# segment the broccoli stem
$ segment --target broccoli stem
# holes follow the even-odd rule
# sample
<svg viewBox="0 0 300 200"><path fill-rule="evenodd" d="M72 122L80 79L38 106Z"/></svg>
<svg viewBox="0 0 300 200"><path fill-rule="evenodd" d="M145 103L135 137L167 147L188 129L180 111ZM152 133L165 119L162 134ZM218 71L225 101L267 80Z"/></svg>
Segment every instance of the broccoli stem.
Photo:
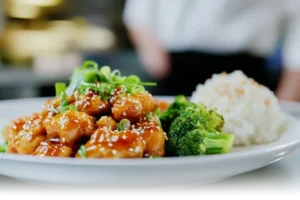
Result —
<svg viewBox="0 0 300 200"><path fill-rule="evenodd" d="M203 139L203 143L205 144L206 148L206 153L209 154L214 154L225 153L229 152L233 144L233 141L234 139L232 134L227 134L222 133L218 134L212 135Z"/></svg>

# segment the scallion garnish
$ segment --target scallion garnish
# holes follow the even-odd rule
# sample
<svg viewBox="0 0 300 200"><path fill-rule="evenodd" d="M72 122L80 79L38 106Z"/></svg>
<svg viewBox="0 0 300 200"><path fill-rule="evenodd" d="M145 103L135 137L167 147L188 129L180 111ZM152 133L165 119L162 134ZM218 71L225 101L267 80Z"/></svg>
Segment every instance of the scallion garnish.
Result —
<svg viewBox="0 0 300 200"><path fill-rule="evenodd" d="M60 95L60 107L63 107L68 106L68 97L65 92L62 92Z"/></svg>
<svg viewBox="0 0 300 200"><path fill-rule="evenodd" d="M154 121L157 125L158 124L161 129L162 129L162 125L160 120L158 116L156 114L152 113L148 113L146 116L146 119L150 121Z"/></svg>
<svg viewBox="0 0 300 200"><path fill-rule="evenodd" d="M118 131L124 131L129 129L131 125L130 121L127 119L122 119L118 124L118 128L117 126Z"/></svg>
<svg viewBox="0 0 300 200"><path fill-rule="evenodd" d="M97 63L93 61L88 60L84 62L82 68L84 68L84 69L92 67L93 69L98 70L98 64Z"/></svg>
<svg viewBox="0 0 300 200"><path fill-rule="evenodd" d="M101 80L109 82L111 78L111 70L109 66L103 66L102 68L101 66L100 73Z"/></svg>
<svg viewBox="0 0 300 200"><path fill-rule="evenodd" d="M154 112L155 115L160 116L162 112L161 111L160 107L157 107L157 108Z"/></svg>
<svg viewBox="0 0 300 200"><path fill-rule="evenodd" d="M77 111L78 110L76 106L71 104L72 105L65 106L60 108L59 110L60 114L62 112L64 112L72 110L76 110Z"/></svg>
<svg viewBox="0 0 300 200"><path fill-rule="evenodd" d="M81 67L75 69L72 75L71 80L69 85L65 91L68 96L72 95L72 94L77 88L80 92L84 92L89 89L99 92L102 98L106 100L110 98L112 91L117 88L123 86L126 88L125 92L132 94L136 94L141 92L145 90L144 86L156 86L156 83L150 82L141 82L140 78L136 75L122 76L120 70L113 70L108 66L99 67L97 63L93 61L85 61ZM99 85L95 85L95 83L99 83Z"/></svg>
<svg viewBox="0 0 300 200"><path fill-rule="evenodd" d="M150 156L149 159L150 159L163 158L161 156Z"/></svg>
<svg viewBox="0 0 300 200"><path fill-rule="evenodd" d="M127 89L129 93L135 95L133 94L138 94L144 91L146 89L141 85L129 85L128 84Z"/></svg>
<svg viewBox="0 0 300 200"><path fill-rule="evenodd" d="M84 145L81 145L78 151L79 155L83 158L86 158L86 149Z"/></svg>
<svg viewBox="0 0 300 200"><path fill-rule="evenodd" d="M151 82L141 82L140 84L144 86L157 86L157 83Z"/></svg>
<svg viewBox="0 0 300 200"><path fill-rule="evenodd" d="M2 145L0 145L0 153L6 153L7 149L8 142L6 142Z"/></svg>
<svg viewBox="0 0 300 200"><path fill-rule="evenodd" d="M56 95L58 98L61 94L61 93L66 91L66 85L67 84L63 83L57 82L59 83L55 83Z"/></svg>

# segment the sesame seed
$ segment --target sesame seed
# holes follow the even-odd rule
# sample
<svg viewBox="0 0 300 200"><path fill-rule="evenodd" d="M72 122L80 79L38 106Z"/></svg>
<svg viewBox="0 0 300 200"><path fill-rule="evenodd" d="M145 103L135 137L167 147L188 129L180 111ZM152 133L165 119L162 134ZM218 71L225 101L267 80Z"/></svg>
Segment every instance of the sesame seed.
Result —
<svg viewBox="0 0 300 200"><path fill-rule="evenodd" d="M93 137L90 141L91 144L95 143L96 141Z"/></svg>
<svg viewBox="0 0 300 200"><path fill-rule="evenodd" d="M105 150L104 147L101 147L100 150L102 152Z"/></svg>
<svg viewBox="0 0 300 200"><path fill-rule="evenodd" d="M118 141L119 137L115 135L114 137L113 135L111 141L114 142Z"/></svg>
<svg viewBox="0 0 300 200"><path fill-rule="evenodd" d="M135 151L136 153L140 151L140 147L138 145L135 149Z"/></svg>
<svg viewBox="0 0 300 200"><path fill-rule="evenodd" d="M99 142L103 142L104 140L104 134L101 134L99 141Z"/></svg>
<svg viewBox="0 0 300 200"><path fill-rule="evenodd" d="M96 146L92 146L88 148L87 151L93 150L96 149Z"/></svg>
<svg viewBox="0 0 300 200"><path fill-rule="evenodd" d="M114 145L112 143L108 143L108 146L111 147Z"/></svg>
<svg viewBox="0 0 300 200"><path fill-rule="evenodd" d="M129 148L129 151L132 152L133 152L133 148Z"/></svg>
<svg viewBox="0 0 300 200"><path fill-rule="evenodd" d="M112 150L112 154L115 155L117 154L117 151L116 150Z"/></svg>
<svg viewBox="0 0 300 200"><path fill-rule="evenodd" d="M123 135L122 138L123 139L125 140L127 137L126 135Z"/></svg>

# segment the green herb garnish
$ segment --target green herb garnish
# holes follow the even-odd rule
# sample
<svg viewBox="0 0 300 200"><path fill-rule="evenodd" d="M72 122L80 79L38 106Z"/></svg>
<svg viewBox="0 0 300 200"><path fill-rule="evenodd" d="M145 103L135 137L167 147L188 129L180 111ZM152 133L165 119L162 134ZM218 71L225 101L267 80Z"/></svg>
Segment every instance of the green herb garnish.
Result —
<svg viewBox="0 0 300 200"><path fill-rule="evenodd" d="M0 145L0 153L6 153L7 149L8 142L6 142L2 145Z"/></svg>
<svg viewBox="0 0 300 200"><path fill-rule="evenodd" d="M151 112L152 113L148 113L146 116L147 120L152 121L153 121L158 124L161 129L162 129L162 125L160 120L158 116L155 114Z"/></svg>
<svg viewBox="0 0 300 200"><path fill-rule="evenodd" d="M56 95L58 98L61 94L61 93L66 91L66 85L67 84L63 83L57 82L59 83L55 83Z"/></svg>
<svg viewBox="0 0 300 200"><path fill-rule="evenodd" d="M78 151L79 155L83 158L86 158L86 149L84 145L81 145Z"/></svg>
<svg viewBox="0 0 300 200"><path fill-rule="evenodd" d="M149 159L150 159L163 158L161 156L150 156Z"/></svg>
<svg viewBox="0 0 300 200"><path fill-rule="evenodd" d="M118 124L118 128L117 126L118 131L124 131L129 129L131 125L130 121L127 119L122 119Z"/></svg>
<svg viewBox="0 0 300 200"><path fill-rule="evenodd" d="M86 92L87 89L90 89L100 93L101 98L105 100L109 99L115 89L121 86L125 87L127 93L132 94L136 94L144 91L145 90L144 86L156 86L156 83L148 82L142 82L138 76L134 75L122 76L120 70L113 70L108 66L99 67L97 63L93 61L85 61L81 67L75 69L73 73L71 78L70 83L66 90L65 90L67 95L72 95L73 92L78 89L82 93Z"/></svg>

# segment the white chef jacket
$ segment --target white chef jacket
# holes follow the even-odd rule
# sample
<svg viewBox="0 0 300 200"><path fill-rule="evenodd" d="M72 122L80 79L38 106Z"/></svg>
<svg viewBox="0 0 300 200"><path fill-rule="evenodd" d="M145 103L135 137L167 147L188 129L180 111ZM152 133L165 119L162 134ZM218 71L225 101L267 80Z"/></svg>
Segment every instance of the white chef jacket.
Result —
<svg viewBox="0 0 300 200"><path fill-rule="evenodd" d="M276 46L281 38L283 38L283 60L285 67L300 70L300 0L127 0L123 14L123 19L124 23L128 28L137 27L145 27L149 28L157 40L162 45L170 51L199 50L214 53L231 53L244 51L261 56L267 56L274 52Z"/></svg>

